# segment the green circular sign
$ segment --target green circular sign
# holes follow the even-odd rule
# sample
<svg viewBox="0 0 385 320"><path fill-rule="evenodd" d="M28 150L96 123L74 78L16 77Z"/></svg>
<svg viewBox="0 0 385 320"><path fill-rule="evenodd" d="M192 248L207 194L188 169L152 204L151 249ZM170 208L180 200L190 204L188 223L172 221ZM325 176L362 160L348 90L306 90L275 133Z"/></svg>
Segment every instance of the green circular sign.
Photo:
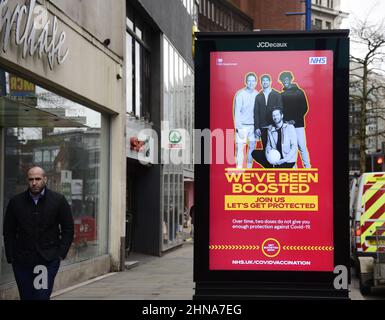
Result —
<svg viewBox="0 0 385 320"><path fill-rule="evenodd" d="M179 131L175 130L171 130L169 134L169 139L170 143L176 144L180 142L182 139L182 137Z"/></svg>

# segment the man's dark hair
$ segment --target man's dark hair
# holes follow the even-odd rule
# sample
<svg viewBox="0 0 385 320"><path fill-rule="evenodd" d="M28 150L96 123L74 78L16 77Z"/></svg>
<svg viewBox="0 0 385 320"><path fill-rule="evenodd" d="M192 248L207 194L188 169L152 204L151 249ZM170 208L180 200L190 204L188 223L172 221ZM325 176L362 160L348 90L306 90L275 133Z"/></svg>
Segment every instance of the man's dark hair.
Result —
<svg viewBox="0 0 385 320"><path fill-rule="evenodd" d="M293 78L293 76L291 72L285 71L286 72L282 72L279 77L279 79L282 83L284 79L284 78L288 77L291 81Z"/></svg>
<svg viewBox="0 0 385 320"><path fill-rule="evenodd" d="M277 110L282 114L283 114L283 110L282 107L278 106L275 106L274 108L273 106L272 113Z"/></svg>
<svg viewBox="0 0 385 320"><path fill-rule="evenodd" d="M263 78L265 78L269 79L270 82L271 80L271 76L267 74L264 74L260 77L262 82Z"/></svg>

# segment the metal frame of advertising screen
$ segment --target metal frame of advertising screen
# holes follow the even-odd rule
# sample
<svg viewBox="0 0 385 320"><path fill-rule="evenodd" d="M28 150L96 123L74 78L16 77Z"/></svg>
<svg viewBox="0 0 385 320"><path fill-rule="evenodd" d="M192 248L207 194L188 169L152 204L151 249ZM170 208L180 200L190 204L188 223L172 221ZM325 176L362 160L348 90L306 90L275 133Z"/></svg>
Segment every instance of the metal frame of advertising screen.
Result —
<svg viewBox="0 0 385 320"><path fill-rule="evenodd" d="M275 282L318 282L332 286L335 275L333 271L337 265L349 266L348 190L348 91L349 49L348 30L340 31L251 33L234 34L224 33L198 33L196 44L195 76L196 86L196 130L210 129L212 139L202 139L201 157L195 167L196 179L195 261L194 278L197 283L236 280Z"/></svg>

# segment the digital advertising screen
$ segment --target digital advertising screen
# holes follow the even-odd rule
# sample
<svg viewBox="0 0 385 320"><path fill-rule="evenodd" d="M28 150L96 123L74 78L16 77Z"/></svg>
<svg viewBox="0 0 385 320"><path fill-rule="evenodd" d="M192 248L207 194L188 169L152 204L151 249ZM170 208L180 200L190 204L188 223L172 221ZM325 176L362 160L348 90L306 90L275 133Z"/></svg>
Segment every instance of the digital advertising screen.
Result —
<svg viewBox="0 0 385 320"><path fill-rule="evenodd" d="M249 52L226 51L210 52L210 115L210 128L212 132L219 128L234 129L234 141L224 143L223 152L227 157L218 161L217 156L222 148L217 141L212 144L212 164L210 168L210 191L209 270L267 270L296 271L333 271L333 118L333 52L329 50L307 50L303 51L278 51Z"/></svg>
<svg viewBox="0 0 385 320"><path fill-rule="evenodd" d="M223 295L235 297L252 294L262 296L269 292L273 295L296 296L300 287L302 297L311 295L347 297L349 290L335 290L334 282L337 270L345 270L346 280L349 268L348 130L349 126L349 30L298 32L273 31L242 33L198 33L196 41L195 70L195 152L194 275L196 286L196 297L204 298Z"/></svg>

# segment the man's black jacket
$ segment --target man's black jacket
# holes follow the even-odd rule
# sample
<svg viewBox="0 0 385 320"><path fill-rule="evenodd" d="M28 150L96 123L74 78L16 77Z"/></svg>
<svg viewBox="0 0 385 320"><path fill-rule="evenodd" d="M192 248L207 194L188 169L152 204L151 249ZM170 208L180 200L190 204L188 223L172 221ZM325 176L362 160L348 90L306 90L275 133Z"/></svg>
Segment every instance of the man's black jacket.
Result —
<svg viewBox="0 0 385 320"><path fill-rule="evenodd" d="M304 117L308 111L308 103L305 95L302 89L299 88L296 84L292 84L291 88L283 88L282 96L283 108L284 117L286 121L294 120L294 125L296 128L305 127L304 121Z"/></svg>
<svg viewBox="0 0 385 320"><path fill-rule="evenodd" d="M15 196L10 200L6 211L3 230L6 256L8 263L16 262L27 263L38 263L42 261L52 261L59 258L65 258L71 245L74 234L74 223L70 207L64 196L46 188L45 192L36 205L28 191L22 193Z"/></svg>
<svg viewBox="0 0 385 320"><path fill-rule="evenodd" d="M255 98L254 113L254 124L255 130L263 128L273 124L272 117L272 112L275 107L282 107L282 98L280 93L273 88L268 96L267 105L266 102L265 96L262 89Z"/></svg>

